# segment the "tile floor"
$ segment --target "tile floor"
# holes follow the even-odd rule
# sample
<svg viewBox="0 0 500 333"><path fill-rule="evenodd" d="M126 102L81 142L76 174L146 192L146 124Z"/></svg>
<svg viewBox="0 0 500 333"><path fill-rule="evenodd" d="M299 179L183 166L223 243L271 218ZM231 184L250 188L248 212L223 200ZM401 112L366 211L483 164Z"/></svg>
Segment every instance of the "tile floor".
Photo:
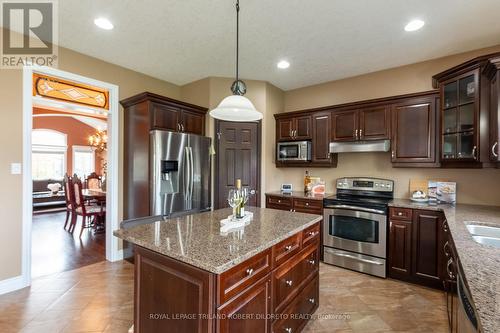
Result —
<svg viewBox="0 0 500 333"><path fill-rule="evenodd" d="M133 322L133 265L125 261L115 263L103 262L34 280L31 288L0 296L0 333L20 332L52 333L65 332L116 332L126 333ZM387 279L381 279L323 264L320 267L320 306L315 314L315 318L305 327L304 332L326 333L401 332L447 332L446 305L443 293L430 289Z"/></svg>

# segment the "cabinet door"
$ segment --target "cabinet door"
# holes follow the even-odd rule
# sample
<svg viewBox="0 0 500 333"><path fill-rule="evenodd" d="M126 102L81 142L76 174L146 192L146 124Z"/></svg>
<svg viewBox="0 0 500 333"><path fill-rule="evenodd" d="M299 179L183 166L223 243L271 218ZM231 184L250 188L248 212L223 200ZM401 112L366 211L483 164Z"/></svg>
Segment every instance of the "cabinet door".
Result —
<svg viewBox="0 0 500 333"><path fill-rule="evenodd" d="M411 254L412 232L412 222L395 220L390 220L389 247L389 254L388 259L389 273L390 277L405 280L410 280L411 276Z"/></svg>
<svg viewBox="0 0 500 333"><path fill-rule="evenodd" d="M257 283L238 296L227 303L218 309L218 315L221 319L217 323L217 332L224 333L230 333L234 332L243 333L270 332L271 316L271 281L269 276Z"/></svg>
<svg viewBox="0 0 500 333"><path fill-rule="evenodd" d="M442 224L444 220L442 213L433 211L419 210L413 210L413 225L412 230L413 234L412 255L412 273L417 281L427 285L439 288L442 286L441 281L441 267L444 259L443 246Z"/></svg>
<svg viewBox="0 0 500 333"><path fill-rule="evenodd" d="M156 103L152 103L151 107L152 111L151 118L152 116L152 127L156 129L161 129L173 131L178 131L180 126L178 126L180 119L180 109L173 107Z"/></svg>
<svg viewBox="0 0 500 333"><path fill-rule="evenodd" d="M329 150L329 146L331 134L330 127L331 129L331 112L321 112L315 113L312 117L313 121L312 140L312 162L326 163L330 163L332 158Z"/></svg>
<svg viewBox="0 0 500 333"><path fill-rule="evenodd" d="M312 117L309 115L305 116L296 117L294 120L294 127L295 133L294 139L299 140L306 140L311 139L311 127Z"/></svg>
<svg viewBox="0 0 500 333"><path fill-rule="evenodd" d="M380 106L378 107L364 108L359 111L359 136L361 140L375 140L390 139L390 108L387 106Z"/></svg>
<svg viewBox="0 0 500 333"><path fill-rule="evenodd" d="M420 99L412 99L393 105L392 110L392 163L437 163L436 144L436 126L437 116L436 103L437 95L433 95L426 98Z"/></svg>
<svg viewBox="0 0 500 333"><path fill-rule="evenodd" d="M292 132L294 120L293 118L285 118L283 119L278 119L277 122L277 127L276 131L277 135L277 140L280 141L288 141L292 140Z"/></svg>
<svg viewBox="0 0 500 333"><path fill-rule="evenodd" d="M332 112L332 131L333 129L332 138L333 141L353 141L357 140L358 128L358 110L353 110L349 111Z"/></svg>
<svg viewBox="0 0 500 333"><path fill-rule="evenodd" d="M489 154L491 162L500 162L500 150L499 146L500 142L500 130L499 132L500 124L500 71L497 71L496 76L492 81L491 86L491 95L490 128L490 137Z"/></svg>
<svg viewBox="0 0 500 333"><path fill-rule="evenodd" d="M202 135L204 135L205 115L195 112L187 110L182 110L181 116L181 120L180 122L182 126L182 131L188 133Z"/></svg>

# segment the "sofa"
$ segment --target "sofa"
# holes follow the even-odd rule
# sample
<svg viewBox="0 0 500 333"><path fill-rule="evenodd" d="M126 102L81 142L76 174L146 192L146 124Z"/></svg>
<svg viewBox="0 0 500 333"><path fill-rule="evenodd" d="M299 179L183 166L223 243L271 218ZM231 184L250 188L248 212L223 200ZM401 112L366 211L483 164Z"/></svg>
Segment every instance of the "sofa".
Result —
<svg viewBox="0 0 500 333"><path fill-rule="evenodd" d="M51 179L46 179L42 180L33 180L33 208L50 208L62 206L65 206L65 197L63 185L63 180ZM52 183L57 183L61 184L61 190L56 194L52 194L50 190L46 187Z"/></svg>

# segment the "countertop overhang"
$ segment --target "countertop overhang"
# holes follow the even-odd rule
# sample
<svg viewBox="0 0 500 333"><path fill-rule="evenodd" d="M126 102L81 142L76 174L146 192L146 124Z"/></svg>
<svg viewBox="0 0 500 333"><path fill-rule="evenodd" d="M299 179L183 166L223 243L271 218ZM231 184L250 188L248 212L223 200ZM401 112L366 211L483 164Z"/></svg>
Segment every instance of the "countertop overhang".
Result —
<svg viewBox="0 0 500 333"><path fill-rule="evenodd" d="M465 225L472 224L477 224L500 227L500 207L496 206L470 205L466 204L448 205L430 205L426 203L417 203L407 199L394 199L388 206L417 209L443 211L446 218L455 246L463 272L479 317L483 333L493 333L500 332L500 249L478 243L474 241Z"/></svg>
<svg viewBox="0 0 500 333"><path fill-rule="evenodd" d="M265 208L247 207L247 211L251 211L254 215L253 220L241 231L236 231L225 234L220 232L220 221L231 214L231 209L224 209L207 212L169 219L158 218L156 222L135 226L128 229L120 229L114 232L114 235L129 242L169 257L216 274L220 274L289 237L322 220L322 216L302 213L296 213Z"/></svg>

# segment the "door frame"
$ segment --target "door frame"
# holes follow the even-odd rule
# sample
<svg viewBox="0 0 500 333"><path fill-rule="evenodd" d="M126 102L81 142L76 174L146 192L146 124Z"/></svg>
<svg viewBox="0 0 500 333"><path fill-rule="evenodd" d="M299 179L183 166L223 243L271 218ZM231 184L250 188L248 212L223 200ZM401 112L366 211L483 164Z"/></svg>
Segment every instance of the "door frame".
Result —
<svg viewBox="0 0 500 333"><path fill-rule="evenodd" d="M44 103L42 99L32 95L33 79L33 74L38 73L88 85L95 86L109 90L109 109L107 113L108 131L107 157L108 163L107 175L106 216L106 260L113 262L123 259L123 250L118 250L118 239L113 236L113 231L117 229L119 225L118 219L119 195L119 133L120 129L119 96L119 86L49 67L33 66L24 66L23 71L23 145L22 178L23 188L22 223L22 284L21 288L31 285L31 276L32 216L33 212L32 199L31 134L33 127L33 108L34 100L37 104ZM63 102L46 102L56 104L62 107L74 108L74 104ZM79 105L78 109L87 109L91 111L96 109Z"/></svg>
<svg viewBox="0 0 500 333"><path fill-rule="evenodd" d="M223 122L227 122L232 123L229 121L225 121L217 119L214 119L214 130L215 128L214 136L215 146L214 144L215 152L215 160L214 183L214 209L218 209L220 208L218 204L219 200L219 177L218 173L219 167L218 154L220 150L219 142L219 138L220 124ZM257 123L257 183L256 194L257 200L256 199L257 207L261 207L261 185L262 177L261 179L262 157L262 120L252 122L245 122L248 123Z"/></svg>

